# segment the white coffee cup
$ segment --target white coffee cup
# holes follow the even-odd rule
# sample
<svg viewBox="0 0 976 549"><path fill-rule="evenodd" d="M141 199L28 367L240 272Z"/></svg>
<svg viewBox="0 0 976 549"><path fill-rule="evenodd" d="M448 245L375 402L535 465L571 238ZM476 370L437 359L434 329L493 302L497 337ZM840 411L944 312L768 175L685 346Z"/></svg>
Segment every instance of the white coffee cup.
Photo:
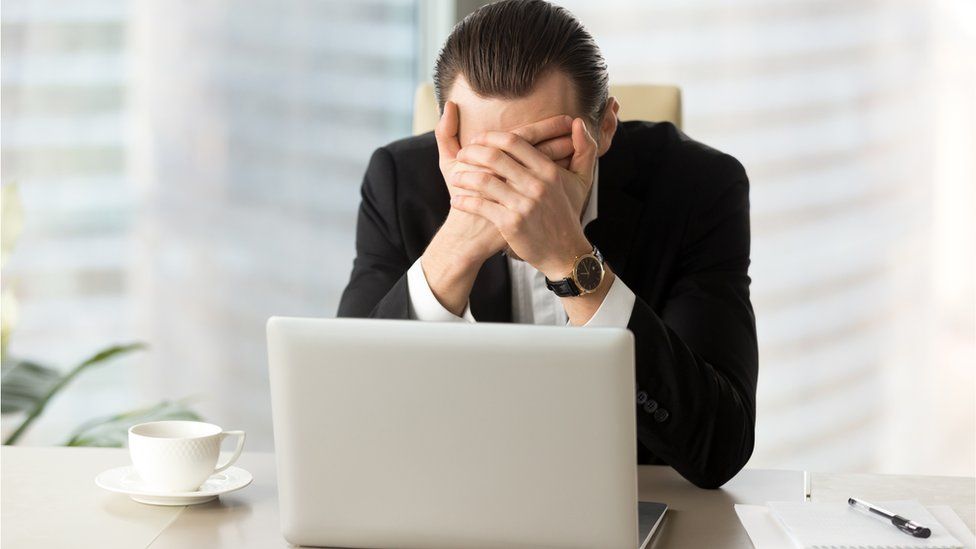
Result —
<svg viewBox="0 0 976 549"><path fill-rule="evenodd" d="M159 421L139 424L130 428L128 436L130 456L137 473L148 488L162 492L187 492L197 490L210 475L227 469L238 459L242 451L246 435L244 431L225 431L217 425L194 421ZM224 439L231 436L239 437L233 455L223 464L217 465L221 444Z"/></svg>

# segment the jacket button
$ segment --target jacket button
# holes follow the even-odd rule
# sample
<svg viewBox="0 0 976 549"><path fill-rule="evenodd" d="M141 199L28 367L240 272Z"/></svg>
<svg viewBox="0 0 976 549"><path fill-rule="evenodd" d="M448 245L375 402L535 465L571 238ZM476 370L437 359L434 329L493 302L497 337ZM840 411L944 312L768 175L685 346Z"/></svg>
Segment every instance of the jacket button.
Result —
<svg viewBox="0 0 976 549"><path fill-rule="evenodd" d="M637 393L637 397L636 401L638 405L642 405L647 401L648 397L647 393L644 391L640 391Z"/></svg>
<svg viewBox="0 0 976 549"><path fill-rule="evenodd" d="M654 418L659 424L667 420L669 416L669 414L667 410L663 408L658 408L654 414Z"/></svg>
<svg viewBox="0 0 976 549"><path fill-rule="evenodd" d="M643 409L648 413L655 413L656 410L658 410L658 402L652 399L643 404Z"/></svg>

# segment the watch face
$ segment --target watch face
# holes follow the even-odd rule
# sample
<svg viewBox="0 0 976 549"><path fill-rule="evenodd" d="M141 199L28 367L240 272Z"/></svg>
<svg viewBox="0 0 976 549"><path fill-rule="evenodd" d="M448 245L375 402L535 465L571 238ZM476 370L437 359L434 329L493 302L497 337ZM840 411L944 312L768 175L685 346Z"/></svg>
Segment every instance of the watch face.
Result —
<svg viewBox="0 0 976 549"><path fill-rule="evenodd" d="M591 292L597 289L602 281L603 273L603 266L594 256L585 256L578 261L575 271L575 279L581 290L585 292Z"/></svg>

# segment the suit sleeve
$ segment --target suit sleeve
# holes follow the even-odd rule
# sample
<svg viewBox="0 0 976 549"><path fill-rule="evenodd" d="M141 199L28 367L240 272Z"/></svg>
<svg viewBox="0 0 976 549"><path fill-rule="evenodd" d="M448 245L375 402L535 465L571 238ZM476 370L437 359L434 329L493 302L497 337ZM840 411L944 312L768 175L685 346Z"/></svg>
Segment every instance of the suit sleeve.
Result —
<svg viewBox="0 0 976 549"><path fill-rule="evenodd" d="M754 446L755 409L758 360L755 321L749 292L750 234L748 183L743 167L732 157L723 156L700 191L688 222L677 267L677 276L659 316L648 304L638 297L628 326L635 335L638 440L694 484L706 488L717 488L733 477L747 463Z"/></svg>
<svg viewBox="0 0 976 549"><path fill-rule="evenodd" d="M372 154L361 189L361 204L359 209L356 234L356 254L350 279L342 295L338 310L339 317L406 319L410 318L407 273L411 263L405 252L400 230L397 209L397 189L396 174L392 156L385 148L379 148Z"/></svg>

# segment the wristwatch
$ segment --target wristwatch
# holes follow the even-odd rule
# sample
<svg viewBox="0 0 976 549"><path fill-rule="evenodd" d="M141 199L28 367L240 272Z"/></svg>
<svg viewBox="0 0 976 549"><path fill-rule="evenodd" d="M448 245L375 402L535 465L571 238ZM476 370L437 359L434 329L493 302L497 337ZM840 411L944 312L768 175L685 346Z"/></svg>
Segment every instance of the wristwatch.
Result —
<svg viewBox="0 0 976 549"><path fill-rule="evenodd" d="M597 290L605 276L604 259L600 251L594 246L592 252L575 257L573 271L570 276L558 281L552 281L546 278L546 287L560 297L571 297L589 294Z"/></svg>

